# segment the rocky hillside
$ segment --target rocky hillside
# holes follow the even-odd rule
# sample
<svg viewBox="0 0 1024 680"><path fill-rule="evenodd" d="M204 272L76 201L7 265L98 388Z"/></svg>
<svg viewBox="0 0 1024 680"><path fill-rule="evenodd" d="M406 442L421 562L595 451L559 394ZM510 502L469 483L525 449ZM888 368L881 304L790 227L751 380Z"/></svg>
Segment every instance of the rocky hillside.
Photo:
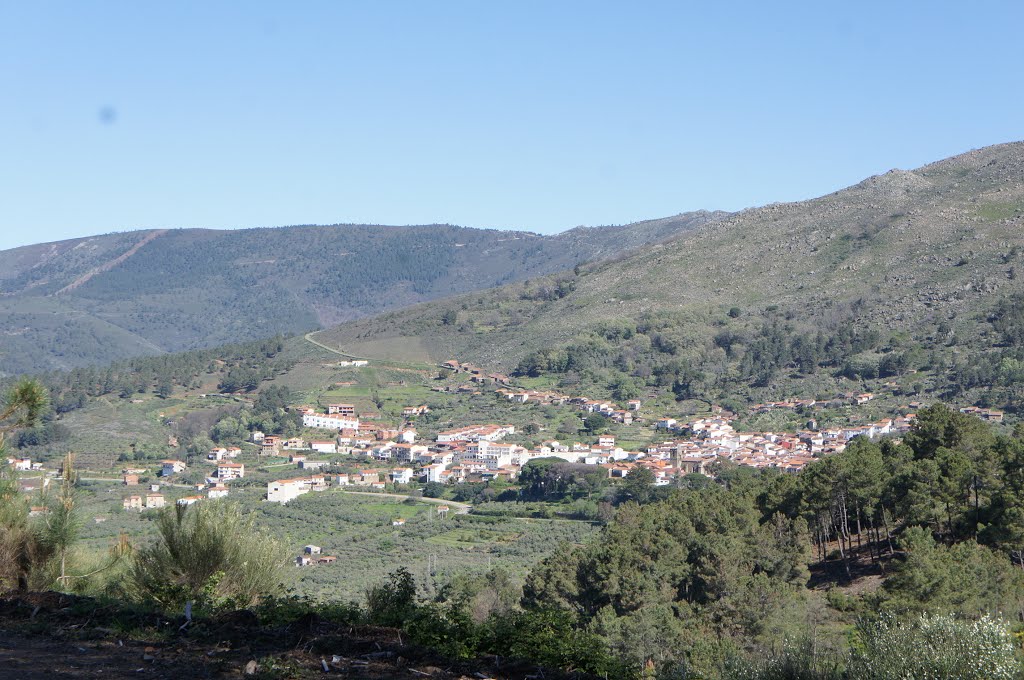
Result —
<svg viewBox="0 0 1024 680"><path fill-rule="evenodd" d="M0 252L0 322L6 337L0 348L0 374L95 364L131 356L205 347L286 332L304 331L412 304L571 268L581 262L598 260L671 237L723 217L724 213L697 212L627 226L578 228L553 236L437 225L404 227L345 225L223 231L190 229L129 232L24 247Z"/></svg>

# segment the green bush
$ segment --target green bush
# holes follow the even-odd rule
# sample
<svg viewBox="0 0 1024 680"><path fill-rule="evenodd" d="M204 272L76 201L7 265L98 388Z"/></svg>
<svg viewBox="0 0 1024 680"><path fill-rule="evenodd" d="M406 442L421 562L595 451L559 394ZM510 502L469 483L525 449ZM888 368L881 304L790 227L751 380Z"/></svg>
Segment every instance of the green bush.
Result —
<svg viewBox="0 0 1024 680"><path fill-rule="evenodd" d="M401 567L393 573L387 583L375 585L366 591L367 615L369 621L378 625L400 627L410 620L416 612L417 602L416 584L414 578L407 568Z"/></svg>
<svg viewBox="0 0 1024 680"><path fill-rule="evenodd" d="M614 658L600 637L577 627L570 613L560 609L549 608L523 611L514 611L493 616L485 624L486 629L482 639L482 647L486 652L522 659L528 659L540 665L554 668L579 670L603 677L625 678L638 677L639 667L630 660Z"/></svg>
<svg viewBox="0 0 1024 680"><path fill-rule="evenodd" d="M1006 624L1000 620L986 616L974 621L960 620L948 615L923 614L915 619L901 621L893 618L885 618L870 624L863 624L858 631L859 648L853 653L846 677L876 680L895 680L905 678L956 678L960 680L1007 680L1020 677L1022 669L1011 634Z"/></svg>
<svg viewBox="0 0 1024 680"><path fill-rule="evenodd" d="M946 615L932 615L925 613L916 618L900 620L890 616L860 624L856 632L853 652L843 656L818 652L812 644L788 645L778 652L759 655L757 659L734 662L725 674L731 680L895 680L940 678L962 680L1010 680L1022 677L1022 666L1014 640L1005 621L985 616L972 622Z"/></svg>
<svg viewBox="0 0 1024 680"><path fill-rule="evenodd" d="M177 505L162 511L156 520L158 539L138 552L129 571L128 588L137 599L154 602L166 609L178 609L191 600L199 609L215 609L229 607L250 607L265 597L277 593L281 587L281 570L285 561L284 549L269 533L257 529L252 516L245 517L238 506L219 502L204 502L192 507Z"/></svg>

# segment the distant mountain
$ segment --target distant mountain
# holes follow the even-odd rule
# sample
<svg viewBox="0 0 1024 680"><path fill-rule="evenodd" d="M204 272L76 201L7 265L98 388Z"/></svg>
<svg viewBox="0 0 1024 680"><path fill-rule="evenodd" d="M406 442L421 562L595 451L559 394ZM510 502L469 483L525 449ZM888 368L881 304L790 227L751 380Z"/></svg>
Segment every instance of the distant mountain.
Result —
<svg viewBox="0 0 1024 680"><path fill-rule="evenodd" d="M0 348L0 375L102 363L126 357L204 347L287 332L305 331L416 303L570 269L581 262L599 260L667 239L727 215L702 211L625 226L578 228L549 237L521 231L484 230L443 225L396 227L364 225L305 226L227 231L194 229L127 232L23 247L0 252L0 325L5 336Z"/></svg>
<svg viewBox="0 0 1024 680"><path fill-rule="evenodd" d="M626 376L641 384L664 383L710 398L742 391L762 395L858 387L835 376L843 374L859 381L876 377L909 383L900 389L939 393L963 387L1000 391L1002 404L1024 376L1016 377L1017 333L1024 333L1024 142L980 149L911 171L893 170L819 199L747 209L611 263L596 263L558 283L561 295L544 295L539 281L513 284L479 295L423 305L317 333L318 340L365 356L392 355L441 360L453 356L512 371L529 357L535 372L595 380ZM454 308L458 316L443 324L437 320Z"/></svg>

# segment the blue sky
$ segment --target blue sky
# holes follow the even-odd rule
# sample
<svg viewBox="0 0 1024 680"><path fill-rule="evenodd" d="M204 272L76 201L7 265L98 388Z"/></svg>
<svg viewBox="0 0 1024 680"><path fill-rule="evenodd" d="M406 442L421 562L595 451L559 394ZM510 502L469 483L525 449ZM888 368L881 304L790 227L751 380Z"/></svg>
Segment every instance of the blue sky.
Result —
<svg viewBox="0 0 1024 680"><path fill-rule="evenodd" d="M237 227L343 223L413 224L434 222L552 232L575 226L622 223L702 208L730 210L821 195L894 167L910 168L970 149L1024 138L1024 53L1019 34L1024 8L1021 2L699 3L669 2L517 2L0 2L0 248L98 233L156 227Z"/></svg>

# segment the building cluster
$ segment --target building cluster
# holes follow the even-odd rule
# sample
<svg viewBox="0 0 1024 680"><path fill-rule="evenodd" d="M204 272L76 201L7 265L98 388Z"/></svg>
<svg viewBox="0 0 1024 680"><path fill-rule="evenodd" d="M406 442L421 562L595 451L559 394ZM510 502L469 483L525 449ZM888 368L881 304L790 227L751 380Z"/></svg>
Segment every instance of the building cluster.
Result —
<svg viewBox="0 0 1024 680"><path fill-rule="evenodd" d="M639 451L622 449L611 436L599 437L595 444L565 444L552 440L530 448L501 441L516 432L514 426L497 424L469 425L439 432L433 442L420 442L412 428L391 431L349 422L356 427L339 428L335 439L284 442L320 454L347 454L372 458L397 467L386 470L373 470L280 480L268 484L267 500L286 502L306 492L325 489L331 486L365 486L375 488L413 482L461 483L516 478L524 465L535 458L556 457L568 462L602 467L610 478L623 477L640 465L653 471L656 484L669 484L673 479L693 473L710 474L713 463L721 461L758 468L772 468L793 474L820 456L842 451L850 440L861 435L870 438L907 431L914 416L883 419L863 426L791 432L742 432L734 430L732 414L716 408L717 415L685 421L665 417L653 424L658 432L680 435ZM623 409L611 402L547 392L498 387L496 397L520 403L532 402L570 406L586 413L598 413L628 425L641 406L640 400L630 400ZM816 400L795 400L757 405L758 411L786 408L812 407L830 402ZM352 405L329 405L327 416L316 414L315 418L336 417L358 420ZM442 367L499 382L500 376L485 376L479 368L448 361ZM304 453L290 456L300 469L317 470L327 467L327 460L311 461ZM866 403L873 395L843 395L844 403ZM424 412L425 407L406 407L408 417Z"/></svg>
<svg viewBox="0 0 1024 680"><path fill-rule="evenodd" d="M37 462L33 463L30 458L24 457L14 458L8 457L6 460L7 465L17 471L38 471L42 470L42 463Z"/></svg>
<svg viewBox="0 0 1024 680"><path fill-rule="evenodd" d="M750 408L753 413L764 413L775 410L786 409L790 410L835 408L852 405L862 405L876 398L873 393L868 392L859 394L849 393L841 394L831 398L791 399L775 402L757 403Z"/></svg>
<svg viewBox="0 0 1024 680"><path fill-rule="evenodd" d="M573 397L550 391L542 391L528 390L522 391L500 388L495 393L508 400L517 403L533 403L557 405L569 405L587 413L597 413L617 422L628 425L633 423L635 419L635 413L641 408L641 401L637 399L628 401L625 409L618 408L616 404L608 401L596 400L578 396Z"/></svg>
<svg viewBox="0 0 1024 680"><path fill-rule="evenodd" d="M306 566L323 565L331 565L336 563L337 557L323 554L321 546L308 545L303 548L303 554L299 555L295 560L296 566L302 567Z"/></svg>
<svg viewBox="0 0 1024 680"><path fill-rule="evenodd" d="M245 477L245 464L233 461L242 453L239 447L217 447L207 453L207 461L214 463L215 467L211 474L205 476L204 481L194 485L194 491L204 492L205 495L190 495L179 498L176 503L184 506L191 505L204 499L215 499L227 497L229 493L228 483ZM151 485L151 493L144 495L131 495L123 499L124 510L139 511L162 508L165 504L165 496L159 493L159 485ZM189 468L184 461L170 459L161 461L160 477L167 478L184 472ZM125 486L138 485L141 476L147 473L146 469L124 468L122 472L122 481Z"/></svg>
<svg viewBox="0 0 1024 680"><path fill-rule="evenodd" d="M649 458L672 463L666 474L679 475L694 473L707 474L710 464L722 460L749 467L778 469L784 472L797 472L809 463L822 456L843 451L851 439L862 436L870 438L906 432L910 428L914 415L895 417L860 426L778 433L766 432L738 432L732 426L732 420L725 418L702 418L682 423L669 419L659 421L659 425L668 431L687 432L689 436L650 447L647 452Z"/></svg>
<svg viewBox="0 0 1024 680"><path fill-rule="evenodd" d="M960 412L971 415L974 415L986 421L999 423L1004 421L1004 412L999 410L987 408L973 407L970 407L959 408Z"/></svg>

